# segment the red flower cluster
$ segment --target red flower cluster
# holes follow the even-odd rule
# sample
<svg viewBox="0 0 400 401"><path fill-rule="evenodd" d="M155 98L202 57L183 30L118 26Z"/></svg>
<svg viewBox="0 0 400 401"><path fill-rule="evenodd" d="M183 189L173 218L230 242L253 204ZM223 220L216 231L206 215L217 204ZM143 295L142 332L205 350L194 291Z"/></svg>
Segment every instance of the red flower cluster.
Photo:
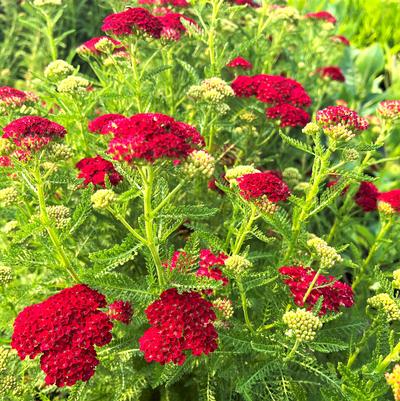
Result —
<svg viewBox="0 0 400 401"><path fill-rule="evenodd" d="M331 40L337 43L340 43L345 45L346 46L350 46L350 42L345 36L341 35L335 35L331 37Z"/></svg>
<svg viewBox="0 0 400 401"><path fill-rule="evenodd" d="M224 266L225 260L229 257L223 253L215 254L209 249L201 249L199 257L199 267L196 272L196 276L203 276L217 281L221 281L223 285L227 285L229 281L227 277L223 276L222 271L216 266ZM185 252L181 251L175 251L172 257L170 263L165 263L163 266L172 270L177 269L183 272L188 271L190 267L196 264L196 260Z"/></svg>
<svg viewBox="0 0 400 401"><path fill-rule="evenodd" d="M306 18L320 20L334 24L336 24L337 21L335 17L330 13L326 11L319 11L321 12L309 13L306 14Z"/></svg>
<svg viewBox="0 0 400 401"><path fill-rule="evenodd" d="M109 15L105 18L101 29L105 32L109 32L117 36L131 35L137 33L143 33L155 38L160 38L162 29L162 25L158 18L154 16L146 9L139 7L130 8L122 12L116 13Z"/></svg>
<svg viewBox="0 0 400 401"><path fill-rule="evenodd" d="M377 209L377 202L379 194L379 190L377 188L373 183L364 181L366 182L361 182L358 192L356 194L354 199L358 206L359 206L366 212L373 211Z"/></svg>
<svg viewBox="0 0 400 401"><path fill-rule="evenodd" d="M199 293L193 291L180 294L174 287L163 292L158 300L154 302L145 310L148 320L152 327L145 331L144 335L139 339L140 349L144 354L145 359L148 363L153 361L163 364L171 362L179 365L183 364L186 358L184 351L191 351L193 355L198 356L202 354L209 354L217 349L217 341L218 335L213 324L216 318L216 316L212 308L212 304L201 297Z"/></svg>
<svg viewBox="0 0 400 401"><path fill-rule="evenodd" d="M118 125L114 132L114 138L110 141L108 152L114 155L115 159L123 159L130 162L136 159L143 159L149 162L153 162L160 158L177 159L185 158L195 149L204 146L204 139L195 128L187 124L175 120L171 117L161 114L145 113L147 114L138 114L128 118L118 121Z"/></svg>
<svg viewBox="0 0 400 401"><path fill-rule="evenodd" d="M308 113L302 109L298 107L293 106L289 104L283 104L275 106L266 109L266 114L267 118L272 119L276 119L280 120L280 126L283 127L297 127L295 126L303 127L310 121L310 117Z"/></svg>
<svg viewBox="0 0 400 401"><path fill-rule="evenodd" d="M338 281L332 276L319 275L311 292L306 300L306 304L311 308L315 305L321 296L323 297L322 307L320 313L324 314L328 311L333 311L338 312L341 306L350 307L354 304L354 296L352 288L345 283ZM304 306L303 298L315 276L316 272L310 268L306 268L301 266L284 266L279 269L280 274L289 277L283 281L288 285L294 298L294 302L300 307Z"/></svg>
<svg viewBox="0 0 400 401"><path fill-rule="evenodd" d="M254 8L256 8L260 7L260 4L252 0L229 0L236 5L246 5L250 6Z"/></svg>
<svg viewBox="0 0 400 401"><path fill-rule="evenodd" d="M346 128L352 131L362 131L368 129L368 124L367 120L360 116L355 111L348 108L344 106L329 106L326 108L318 111L316 117L317 123L325 129L330 129L333 127L341 126Z"/></svg>
<svg viewBox="0 0 400 401"><path fill-rule="evenodd" d="M233 81L231 85L237 97L248 97L255 96L259 101L270 104L272 106L266 110L266 116L273 119L280 118L282 127L291 126L304 126L310 119L309 115L301 108L311 106L311 99L301 84L292 79L280 76L261 74L254 76L239 76Z"/></svg>
<svg viewBox="0 0 400 401"><path fill-rule="evenodd" d="M387 203L397 212L400 212L400 189L396 189L387 192L383 192L378 195L378 201L382 202Z"/></svg>
<svg viewBox="0 0 400 401"><path fill-rule="evenodd" d="M190 4L186 1L188 0L139 0L137 4L149 4L161 6L165 6L169 5L175 7L188 7Z"/></svg>
<svg viewBox="0 0 400 401"><path fill-rule="evenodd" d="M247 200L258 198L266 196L270 202L278 203L277 202L286 200L290 194L290 190L286 183L274 174L269 172L262 172L258 173L247 174L237 179L238 184L241 196Z"/></svg>
<svg viewBox="0 0 400 401"><path fill-rule="evenodd" d="M119 52L117 51L125 50L125 47L119 41L114 39L107 36L102 36L100 37L96 37L89 40L85 42L80 46L79 45L78 51L81 52L89 53L93 55L98 55L101 53L96 47L96 46L99 42L103 40L107 40L112 43L115 47L113 52Z"/></svg>
<svg viewBox="0 0 400 401"><path fill-rule="evenodd" d="M130 324L132 317L133 313L132 306L129 302L120 300L118 300L109 305L109 309L108 314L111 319L119 321L127 325Z"/></svg>
<svg viewBox="0 0 400 401"><path fill-rule="evenodd" d="M251 70L253 67L252 63L244 58L242 57L236 57L227 64L226 66L232 68L240 68L244 70Z"/></svg>
<svg viewBox="0 0 400 401"><path fill-rule="evenodd" d="M183 19L190 23L190 24L197 25L194 20L182 14L178 13L170 12L166 12L165 14L157 17L162 25L161 37L165 38L164 39L176 41L180 40L182 34L186 32L186 27L182 24L181 19Z"/></svg>
<svg viewBox="0 0 400 401"><path fill-rule="evenodd" d="M21 91L11 87L6 86L2 86L0 89L0 107L3 105L9 107L17 108L22 106L27 103L32 103L38 100L37 96L32 93L28 92Z"/></svg>
<svg viewBox="0 0 400 401"><path fill-rule="evenodd" d="M89 122L88 126L88 130L93 133L100 134L104 135L113 133L113 132L117 126L117 122L122 119L127 118L120 114L106 114L95 118Z"/></svg>
<svg viewBox="0 0 400 401"><path fill-rule="evenodd" d="M326 78L328 78L335 81L343 82L345 81L345 77L342 72L342 71L339 67L335 66L329 66L325 67L322 67L317 69L317 73L319 73L321 77Z"/></svg>
<svg viewBox="0 0 400 401"><path fill-rule="evenodd" d="M378 114L382 116L383 118L394 119L398 119L400 116L400 101L398 100L389 100L385 101L382 101L379 105L377 109Z"/></svg>
<svg viewBox="0 0 400 401"><path fill-rule="evenodd" d="M22 150L31 151L37 151L53 140L58 138L62 138L66 135L66 131L64 127L43 117L33 116L26 116L15 120L8 124L3 130L3 138L8 138L12 140L16 146L20 147Z"/></svg>
<svg viewBox="0 0 400 401"><path fill-rule="evenodd" d="M95 368L99 362L94 346L103 346L109 343L112 338L111 330L113 326L108 316L98 308L106 308L106 301L103 295L85 285L78 285L65 289L49 298L44 302L27 307L18 315L14 323L14 331L11 345L18 352L19 358L24 359L27 355L32 359L41 354L41 368L46 374L46 384L55 384L60 387L74 385L78 380L87 381L94 374Z"/></svg>
<svg viewBox="0 0 400 401"><path fill-rule="evenodd" d="M115 169L112 163L102 158L101 156L97 155L96 157L90 158L85 158L81 160L76 164L76 168L80 170L78 178L84 178L84 185L91 183L96 186L105 187L105 181L106 175L112 185L117 185L123 178Z"/></svg>

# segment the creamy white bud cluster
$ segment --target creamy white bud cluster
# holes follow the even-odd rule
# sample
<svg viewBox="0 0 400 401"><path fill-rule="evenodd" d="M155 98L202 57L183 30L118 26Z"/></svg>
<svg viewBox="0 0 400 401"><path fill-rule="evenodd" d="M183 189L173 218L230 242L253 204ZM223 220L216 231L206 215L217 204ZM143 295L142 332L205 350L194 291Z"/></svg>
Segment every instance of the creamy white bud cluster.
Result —
<svg viewBox="0 0 400 401"><path fill-rule="evenodd" d="M215 168L215 161L214 157L207 152L203 150L195 150L190 154L182 165L183 171L188 177L192 178L196 176L203 176L208 178L212 176L214 172Z"/></svg>
<svg viewBox="0 0 400 401"><path fill-rule="evenodd" d="M307 242L307 246L311 247L320 260L322 268L327 268L334 267L335 263L343 261L342 257L340 256L334 248L330 246L322 239L318 237L311 233L309 240Z"/></svg>
<svg viewBox="0 0 400 401"><path fill-rule="evenodd" d="M35 6L39 7L49 5L53 5L58 6L62 5L62 0L34 0L33 3Z"/></svg>
<svg viewBox="0 0 400 401"><path fill-rule="evenodd" d="M294 335L299 341L312 341L315 337L318 331L322 326L321 320L311 312L303 309L298 309L295 311L290 311L286 312L283 316L283 322L287 325L289 329L286 334L290 336Z"/></svg>
<svg viewBox="0 0 400 401"><path fill-rule="evenodd" d="M302 132L307 135L311 135L310 136L318 134L320 132L320 128L317 123L309 122L302 130Z"/></svg>
<svg viewBox="0 0 400 401"><path fill-rule="evenodd" d="M5 285L9 284L12 280L12 271L10 267L6 266L0 266L0 285L4 286Z"/></svg>
<svg viewBox="0 0 400 401"><path fill-rule="evenodd" d="M267 195L261 195L263 196L257 198L253 201L256 206L263 212L267 214L272 214L276 213L279 208L278 204L270 201Z"/></svg>
<svg viewBox="0 0 400 401"><path fill-rule="evenodd" d="M216 310L220 312L221 316L224 320L228 320L232 318L234 311L232 304L232 303L229 299L225 298L217 298L214 302L213 300L213 305Z"/></svg>
<svg viewBox="0 0 400 401"><path fill-rule="evenodd" d="M62 205L58 205L54 206L50 206L46 207L46 209L48 216L52 221L58 229L62 229L66 227L70 222L71 218L70 217L70 209Z"/></svg>
<svg viewBox="0 0 400 401"><path fill-rule="evenodd" d="M63 60L56 60L52 62L44 69L44 74L46 78L52 81L57 81L61 80L65 78L74 72L74 67L70 64L67 62Z"/></svg>
<svg viewBox="0 0 400 401"><path fill-rule="evenodd" d="M6 368L7 363L9 356L10 350L2 346L1 348L0 346L0 373L3 372Z"/></svg>
<svg viewBox="0 0 400 401"><path fill-rule="evenodd" d="M116 194L111 190L107 189L101 189L97 191L91 196L91 201L95 209L105 209L112 205L116 200L117 198Z"/></svg>
<svg viewBox="0 0 400 401"><path fill-rule="evenodd" d="M400 269L395 269L397 270L393 271L393 287L399 289L400 289Z"/></svg>
<svg viewBox="0 0 400 401"><path fill-rule="evenodd" d="M15 392L17 388L17 382L14 376L8 375L7 375L0 378L0 395L5 395L10 392Z"/></svg>
<svg viewBox="0 0 400 401"><path fill-rule="evenodd" d="M250 165L241 165L237 166L227 170L225 174L225 179L229 181L231 185L236 185L236 179L244 175L249 174L260 172L260 171L254 168L254 166Z"/></svg>
<svg viewBox="0 0 400 401"><path fill-rule="evenodd" d="M400 320L400 309L395 301L389 294L385 293L381 293L372 297L367 300L368 305L376 309L384 312L388 316L389 321Z"/></svg>
<svg viewBox="0 0 400 401"><path fill-rule="evenodd" d="M49 156L51 159L56 161L63 160L68 160L72 158L73 156L73 149L69 146L65 144L61 143L52 143L48 148L48 152Z"/></svg>
<svg viewBox="0 0 400 401"><path fill-rule="evenodd" d="M19 196L18 192L15 187L8 187L0 190L0 203L4 205L6 207L10 207L14 205L18 202Z"/></svg>
<svg viewBox="0 0 400 401"><path fill-rule="evenodd" d="M282 173L282 176L285 182L291 187L297 185L300 181L302 177L302 176L298 169L293 167L289 167L285 169L284 169Z"/></svg>
<svg viewBox="0 0 400 401"><path fill-rule="evenodd" d="M58 92L62 93L75 94L81 94L86 92L88 87L89 87L90 83L89 81L82 77L72 75L62 80L58 83L57 88Z"/></svg>
<svg viewBox="0 0 400 401"><path fill-rule="evenodd" d="M244 257L240 255L232 255L225 260L224 265L224 271L226 271L229 275L229 273L236 277L240 277L248 271L248 269L252 267L252 264L249 260Z"/></svg>
<svg viewBox="0 0 400 401"><path fill-rule="evenodd" d="M271 8L269 16L273 22L283 20L289 22L295 22L299 20L300 20L301 16L299 12L296 8L288 6L289 7L281 7Z"/></svg>
<svg viewBox="0 0 400 401"><path fill-rule="evenodd" d="M355 161L359 159L359 153L356 149L348 148L343 151L343 159L346 161Z"/></svg>

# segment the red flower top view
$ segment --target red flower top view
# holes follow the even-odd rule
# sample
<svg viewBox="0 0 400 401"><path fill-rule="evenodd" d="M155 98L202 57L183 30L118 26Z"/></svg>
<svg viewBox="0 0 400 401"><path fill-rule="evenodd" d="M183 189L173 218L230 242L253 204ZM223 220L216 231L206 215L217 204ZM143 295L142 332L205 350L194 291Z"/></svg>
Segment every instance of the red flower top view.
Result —
<svg viewBox="0 0 400 401"><path fill-rule="evenodd" d="M158 18L154 16L147 10L143 8L137 7L135 8L129 8L125 11L109 15L105 18L101 29L105 32L108 32L114 35L119 36L130 35L138 33L143 33L155 38L160 38L162 29L162 24Z"/></svg>
<svg viewBox="0 0 400 401"><path fill-rule="evenodd" d="M179 13L168 12L163 15L157 17L161 23L162 27L161 36L168 40L178 41L181 37L182 34L186 32L186 27L181 23L182 18L191 24L196 25L196 22L192 19L184 15Z"/></svg>
<svg viewBox="0 0 400 401"><path fill-rule="evenodd" d="M385 100L387 101L382 101L379 105L377 109L377 113L384 118L393 119L398 119L400 116L400 101L398 100Z"/></svg>
<svg viewBox="0 0 400 401"><path fill-rule="evenodd" d="M3 128L3 138L8 138L12 140L16 146L29 151L39 150L53 140L62 138L66 135L66 131L64 127L43 117L33 116L25 116L13 121Z"/></svg>
<svg viewBox="0 0 400 401"><path fill-rule="evenodd" d="M88 130L93 133L100 134L104 135L112 133L116 129L118 121L127 118L120 114L106 114L96 118L89 122L88 126Z"/></svg>
<svg viewBox="0 0 400 401"><path fill-rule="evenodd" d="M32 93L23 91L10 87L6 86L2 86L0 89L0 106L3 104L14 107L20 107L26 103L30 102L34 102L38 100L37 96Z"/></svg>
<svg viewBox="0 0 400 401"><path fill-rule="evenodd" d="M272 119L276 119L280 120L280 125L282 128L287 127L303 127L310 121L310 117L308 113L302 109L288 104L282 104L280 105L274 106L266 109L266 114L267 118Z"/></svg>
<svg viewBox="0 0 400 401"><path fill-rule="evenodd" d="M400 189L396 189L386 192L380 193L378 196L378 201L386 203L390 205L396 212L400 212Z"/></svg>
<svg viewBox="0 0 400 401"><path fill-rule="evenodd" d="M149 322L151 326L139 340L141 350L147 362L155 361L161 364L172 362L179 365L183 364L186 358L185 351L191 351L194 356L206 355L216 350L218 335L212 323L217 319L211 303L201 297L199 293L192 291L179 294L174 287L163 292L158 300L154 301L145 311Z"/></svg>
<svg viewBox="0 0 400 401"><path fill-rule="evenodd" d="M190 5L187 0L139 0L137 4L149 4L161 6L165 6L169 5L175 7L186 7L190 6Z"/></svg>
<svg viewBox="0 0 400 401"><path fill-rule="evenodd" d="M334 24L336 24L337 20L332 14L326 11L319 11L321 12L308 13L306 14L306 18L320 20L328 22Z"/></svg>
<svg viewBox="0 0 400 401"><path fill-rule="evenodd" d="M252 63L244 58L242 57L236 57L227 64L226 66L232 68L240 68L244 70L251 70L253 67Z"/></svg>
<svg viewBox="0 0 400 401"><path fill-rule="evenodd" d="M320 313L324 314L329 311L338 312L341 306L346 307L351 307L354 302L354 296L352 288L343 282L337 281L335 277L329 276L319 275L312 290L306 300L306 305L311 309L317 302L321 296L324 296ZM311 268L299 266L284 266L279 269L280 274L289 277L283 281L288 285L294 299L295 304L301 307L305 306L303 299L308 289L316 274Z"/></svg>
<svg viewBox="0 0 400 401"><path fill-rule="evenodd" d="M78 380L87 381L94 373L96 365L99 363L94 346L103 346L109 343L112 338L111 330L113 326L107 314L98 309L106 307L106 301L103 295L85 285L80 284L73 287L65 289L42 302L25 308L17 317L14 323L14 329L11 346L18 352L19 358L24 359L27 355L32 359L41 354L41 368L46 374L46 384L55 384L60 387L74 385Z"/></svg>
<svg viewBox="0 0 400 401"><path fill-rule="evenodd" d="M361 207L365 212L373 211L377 209L377 202L379 194L379 190L377 188L373 183L364 181L366 182L361 182L359 189L354 198L357 205Z"/></svg>
<svg viewBox="0 0 400 401"><path fill-rule="evenodd" d="M131 321L133 312L132 307L132 306L129 302L121 301L123 300L118 300L109 305L109 309L108 313L109 317L113 320L119 321L124 324L128 325Z"/></svg>
<svg viewBox="0 0 400 401"><path fill-rule="evenodd" d="M148 114L138 114L118 122L118 126L114 132L115 137L110 141L108 152L113 155L117 159L122 159L128 162L132 162L136 159L140 159L152 162L162 158L171 159L184 159L194 150L204 146L204 139L195 128L182 122L177 121L171 117L161 114L146 113Z"/></svg>
<svg viewBox="0 0 400 401"><path fill-rule="evenodd" d="M101 53L96 47L96 46L99 42L103 40L107 40L112 43L115 47L114 52L118 51L125 50L125 47L122 45L120 41L114 39L107 36L102 36L100 37L96 37L89 40L85 42L80 46L79 45L79 50L82 51L90 53L94 55L97 55Z"/></svg>
<svg viewBox="0 0 400 401"><path fill-rule="evenodd" d="M368 129L368 124L367 120L360 116L359 116L357 112L348 108L344 106L330 106L326 108L318 111L316 117L317 123L325 129L340 126L347 128L352 131L362 131Z"/></svg>
<svg viewBox="0 0 400 401"><path fill-rule="evenodd" d="M318 68L317 71L321 76L321 77L328 78L335 81L343 82L345 81L345 77L342 72L342 71L339 67L335 66L328 66L326 67Z"/></svg>
<svg viewBox="0 0 400 401"><path fill-rule="evenodd" d="M91 183L96 186L105 187L105 181L106 175L112 185L117 185L123 178L115 169L112 163L102 158L101 156L97 155L96 157L90 158L85 158L79 161L76 166L80 171L78 178L84 178L84 184L87 185Z"/></svg>
<svg viewBox="0 0 400 401"><path fill-rule="evenodd" d="M276 203L280 201L284 201L290 196L290 190L286 183L274 174L267 172L261 172L259 173L255 173L247 174L237 179L238 184L241 196L247 200L259 198L263 196L266 196L270 202Z"/></svg>

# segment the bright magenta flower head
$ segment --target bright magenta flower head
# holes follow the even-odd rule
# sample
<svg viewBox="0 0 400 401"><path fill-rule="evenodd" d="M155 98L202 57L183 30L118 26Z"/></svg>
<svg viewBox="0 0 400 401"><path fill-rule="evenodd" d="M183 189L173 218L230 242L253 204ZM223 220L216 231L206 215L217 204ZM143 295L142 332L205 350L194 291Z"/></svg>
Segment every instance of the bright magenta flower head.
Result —
<svg viewBox="0 0 400 401"><path fill-rule="evenodd" d="M326 134L334 139L348 141L361 131L368 129L368 124L367 120L357 114L357 112L344 106L330 106L317 112L316 120L318 125L321 126Z"/></svg>
<svg viewBox="0 0 400 401"><path fill-rule="evenodd" d="M386 119L395 120L400 118L400 100L388 100L380 103L377 109L377 113L382 117Z"/></svg>
<svg viewBox="0 0 400 401"><path fill-rule="evenodd" d="M308 113L302 109L298 107L293 106L289 104L283 104L275 106L266 109L266 115L268 119L276 119L280 121L280 125L282 128L287 127L303 127L310 121L310 117Z"/></svg>
<svg viewBox="0 0 400 401"><path fill-rule="evenodd" d="M378 196L378 202L381 203L381 202L386 204L389 205L392 210L398 213L400 213L400 189L397 189L389 191L380 193Z"/></svg>
<svg viewBox="0 0 400 401"><path fill-rule="evenodd" d="M118 122L117 127L114 132L114 138L110 141L108 152L113 155L117 159L122 159L128 162L132 162L136 160L144 160L151 163L159 159L184 159L194 150L204 146L204 139L195 128L182 122L177 121L171 117L162 114L150 113L138 114Z"/></svg>
<svg viewBox="0 0 400 401"><path fill-rule="evenodd" d="M160 6L166 6L181 7L186 7L190 6L190 5L187 0L139 0L137 4L148 4Z"/></svg>
<svg viewBox="0 0 400 401"><path fill-rule="evenodd" d="M244 70L251 70L253 67L252 63L246 59L242 57L239 56L230 61L226 66L232 68L240 68Z"/></svg>
<svg viewBox="0 0 400 401"><path fill-rule="evenodd" d="M11 87L5 86L0 86L0 110L7 112L8 107L13 109L22 107L24 105L29 105L33 104L38 101L38 97L34 94L30 92L25 92Z"/></svg>
<svg viewBox="0 0 400 401"><path fill-rule="evenodd" d="M325 66L327 67L322 67L317 69L317 73L318 73L324 78L328 78L335 81L341 82L345 82L345 77L343 74L342 70L337 66Z"/></svg>
<svg viewBox="0 0 400 401"><path fill-rule="evenodd" d="M25 151L36 151L42 148L54 140L62 138L66 135L66 129L62 126L45 118L36 116L26 116L15 120L8 124L3 130L3 138L8 138L13 141L15 145Z"/></svg>
<svg viewBox="0 0 400 401"><path fill-rule="evenodd" d="M105 135L110 134L117 128L117 123L121 120L127 118L120 114L106 114L98 117L89 122L88 126L88 130L93 133Z"/></svg>
<svg viewBox="0 0 400 401"><path fill-rule="evenodd" d="M357 205L361 207L365 212L373 211L377 209L377 201L380 193L376 186L372 182L362 181L359 188L354 198Z"/></svg>
<svg viewBox="0 0 400 401"><path fill-rule="evenodd" d="M109 317L113 320L119 321L124 324L128 325L131 321L133 313L132 305L128 302L120 300L118 300L109 305L109 309L108 313Z"/></svg>
<svg viewBox="0 0 400 401"><path fill-rule="evenodd" d="M326 11L319 11L321 12L308 13L306 14L306 18L318 20L320 20L334 24L336 24L337 21L335 17L330 13Z"/></svg>
<svg viewBox="0 0 400 401"><path fill-rule="evenodd" d="M140 7L129 8L125 11L109 15L105 18L101 29L105 32L118 36L126 36L141 33L146 34L154 38L160 38L162 29L162 24L157 17L153 16L148 10Z"/></svg>
<svg viewBox="0 0 400 401"><path fill-rule="evenodd" d="M168 40L176 41L180 40L182 35L187 31L186 27L182 24L181 20L184 20L193 25L197 26L196 22L192 19L182 14L174 12L166 12L166 13L157 17L162 25L161 37Z"/></svg>

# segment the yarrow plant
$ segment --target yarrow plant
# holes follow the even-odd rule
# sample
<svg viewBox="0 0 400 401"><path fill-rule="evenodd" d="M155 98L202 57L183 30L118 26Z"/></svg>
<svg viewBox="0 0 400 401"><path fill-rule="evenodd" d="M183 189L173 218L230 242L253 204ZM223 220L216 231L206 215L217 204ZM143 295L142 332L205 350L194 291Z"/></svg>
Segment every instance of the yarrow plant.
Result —
<svg viewBox="0 0 400 401"><path fill-rule="evenodd" d="M0 70L0 131L0 399L5 401L148 400L314 401L385 401L399 398L400 331L400 275L398 243L400 201L398 127L400 109L393 63L382 62L380 48L359 49L357 38L340 24L344 16L331 1L328 10L311 9L311 2L290 2L291 6L253 0L104 0L98 3L56 1L16 2L23 15L5 6L5 19L16 33L15 59L6 62L16 73ZM14 41L0 28L4 51ZM36 51L43 56L39 69L32 65ZM20 62L21 54L32 47L32 57ZM36 39L44 40L46 52L38 49ZM20 29L29 42L18 43ZM27 20L16 24L20 14Z"/></svg>

